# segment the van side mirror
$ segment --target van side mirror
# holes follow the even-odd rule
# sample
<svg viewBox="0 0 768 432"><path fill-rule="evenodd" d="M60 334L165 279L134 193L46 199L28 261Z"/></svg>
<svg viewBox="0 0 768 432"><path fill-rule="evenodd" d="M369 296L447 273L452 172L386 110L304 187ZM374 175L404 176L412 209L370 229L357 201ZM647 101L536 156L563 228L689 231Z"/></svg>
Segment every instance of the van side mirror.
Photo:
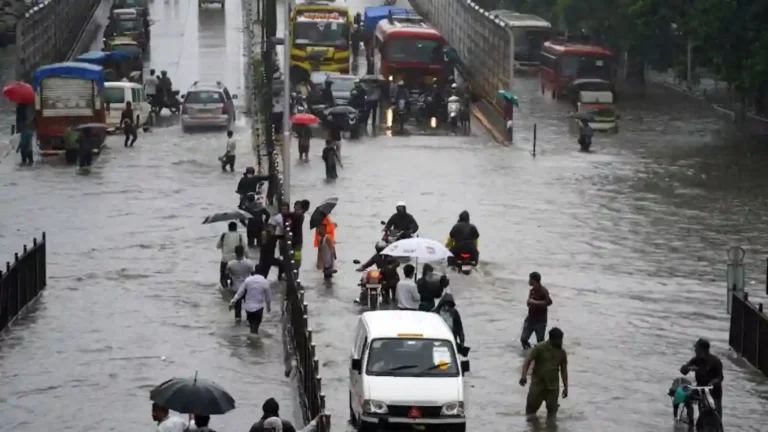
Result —
<svg viewBox="0 0 768 432"><path fill-rule="evenodd" d="M361 359L356 359L354 357L351 361L351 369L359 373L360 373L362 368L362 364Z"/></svg>
<svg viewBox="0 0 768 432"><path fill-rule="evenodd" d="M468 360L462 360L460 363L460 365L462 373L465 373L470 372L470 361Z"/></svg>
<svg viewBox="0 0 768 432"><path fill-rule="evenodd" d="M380 224L384 226L386 225L386 222L384 221L380 221Z"/></svg>
<svg viewBox="0 0 768 432"><path fill-rule="evenodd" d="M233 94L232 97L233 100L237 100L238 99L238 95L237 94Z"/></svg>

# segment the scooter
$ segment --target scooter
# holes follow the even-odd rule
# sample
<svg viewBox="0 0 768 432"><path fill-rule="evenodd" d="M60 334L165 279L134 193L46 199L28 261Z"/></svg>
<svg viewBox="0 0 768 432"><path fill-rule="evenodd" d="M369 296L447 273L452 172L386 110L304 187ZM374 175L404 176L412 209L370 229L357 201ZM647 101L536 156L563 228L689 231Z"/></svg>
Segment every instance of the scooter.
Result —
<svg viewBox="0 0 768 432"><path fill-rule="evenodd" d="M465 275L470 275L473 269L476 267L477 263L472 260L471 254L467 253L459 253L457 257L453 257L453 258L449 264L457 271Z"/></svg>
<svg viewBox="0 0 768 432"><path fill-rule="evenodd" d="M461 109L461 103L460 99L456 96L452 96L447 100L447 105L448 119L452 133L457 134L457 128L458 130L460 120L459 117Z"/></svg>

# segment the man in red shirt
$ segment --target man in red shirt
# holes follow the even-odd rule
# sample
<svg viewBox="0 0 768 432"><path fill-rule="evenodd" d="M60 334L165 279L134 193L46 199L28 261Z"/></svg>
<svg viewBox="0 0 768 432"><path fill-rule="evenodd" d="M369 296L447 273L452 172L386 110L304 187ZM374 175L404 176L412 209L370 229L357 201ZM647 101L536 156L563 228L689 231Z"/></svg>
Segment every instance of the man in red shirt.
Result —
<svg viewBox="0 0 768 432"><path fill-rule="evenodd" d="M547 324L547 308L553 304L548 291L541 283L541 275L537 272L532 272L529 276L529 285L531 286L527 303L529 311L524 323L520 341L524 349L531 348L529 340L534 332L536 335L537 343L543 342Z"/></svg>

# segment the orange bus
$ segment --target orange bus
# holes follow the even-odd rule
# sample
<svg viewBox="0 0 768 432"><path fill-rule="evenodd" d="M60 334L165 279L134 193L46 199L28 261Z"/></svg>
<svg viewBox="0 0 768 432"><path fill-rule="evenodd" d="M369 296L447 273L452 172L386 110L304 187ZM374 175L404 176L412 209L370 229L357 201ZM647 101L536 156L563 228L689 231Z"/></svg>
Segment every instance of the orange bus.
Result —
<svg viewBox="0 0 768 432"><path fill-rule="evenodd" d="M398 16L391 14L388 19L380 21L375 32L373 52L373 67L374 73L382 76L390 81L396 82L402 79L412 84L423 82L427 79L439 79L443 71L445 60L444 49L446 45L446 41L438 31L416 15Z"/></svg>
<svg viewBox="0 0 768 432"><path fill-rule="evenodd" d="M540 82L542 95L549 89L554 100L568 94L568 83L580 79L599 79L607 81L611 84L612 91L615 91L616 72L614 56L612 52L599 46L561 41L549 41L542 44L540 70Z"/></svg>

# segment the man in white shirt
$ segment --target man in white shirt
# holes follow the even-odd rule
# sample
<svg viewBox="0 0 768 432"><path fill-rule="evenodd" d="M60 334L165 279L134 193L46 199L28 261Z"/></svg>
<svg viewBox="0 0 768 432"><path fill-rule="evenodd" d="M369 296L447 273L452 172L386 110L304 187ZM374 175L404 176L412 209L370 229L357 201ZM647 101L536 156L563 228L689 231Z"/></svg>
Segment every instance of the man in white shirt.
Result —
<svg viewBox="0 0 768 432"><path fill-rule="evenodd" d="M193 426L189 425L188 422L181 418L176 416L170 416L168 408L162 406L156 403L152 403L152 419L158 423L157 432L183 432L195 430L197 429Z"/></svg>
<svg viewBox="0 0 768 432"><path fill-rule="evenodd" d="M255 263L245 257L245 249L242 245L238 245L235 247L236 259L229 262L227 266L228 273L232 281L229 290L234 294L238 291L246 279L254 273L255 269ZM242 303L242 299L235 304L235 319L237 323L241 320Z"/></svg>
<svg viewBox="0 0 768 432"><path fill-rule="evenodd" d="M270 283L260 274L256 274L247 278L240 287L230 303L230 308L232 308L242 299L244 299L244 307L252 334L257 334L262 320L265 307L268 314L271 310L271 296Z"/></svg>
<svg viewBox="0 0 768 432"><path fill-rule="evenodd" d="M158 80L154 69L150 69L149 76L145 78L144 83L145 94L147 99L150 103L154 102L153 100L157 94L157 90Z"/></svg>
<svg viewBox="0 0 768 432"><path fill-rule="evenodd" d="M234 172L235 155L236 147L237 143L233 136L233 131L229 130L227 133L226 153L220 158L222 165L222 171L226 171L226 167L229 166L231 172Z"/></svg>
<svg viewBox="0 0 768 432"><path fill-rule="evenodd" d="M405 278L399 281L396 288L397 305L400 310L418 310L420 302L420 294L419 296L417 285L413 278L415 273L415 267L409 264L403 267L403 271Z"/></svg>
<svg viewBox="0 0 768 432"><path fill-rule="evenodd" d="M242 235L237 230L237 223L233 221L228 224L228 232L223 233L219 238L216 247L222 251L222 255L220 265L220 281L223 288L228 289L230 284L230 278L228 272L228 266L229 262L236 259L237 255L235 249L237 245L244 246L246 243Z"/></svg>

